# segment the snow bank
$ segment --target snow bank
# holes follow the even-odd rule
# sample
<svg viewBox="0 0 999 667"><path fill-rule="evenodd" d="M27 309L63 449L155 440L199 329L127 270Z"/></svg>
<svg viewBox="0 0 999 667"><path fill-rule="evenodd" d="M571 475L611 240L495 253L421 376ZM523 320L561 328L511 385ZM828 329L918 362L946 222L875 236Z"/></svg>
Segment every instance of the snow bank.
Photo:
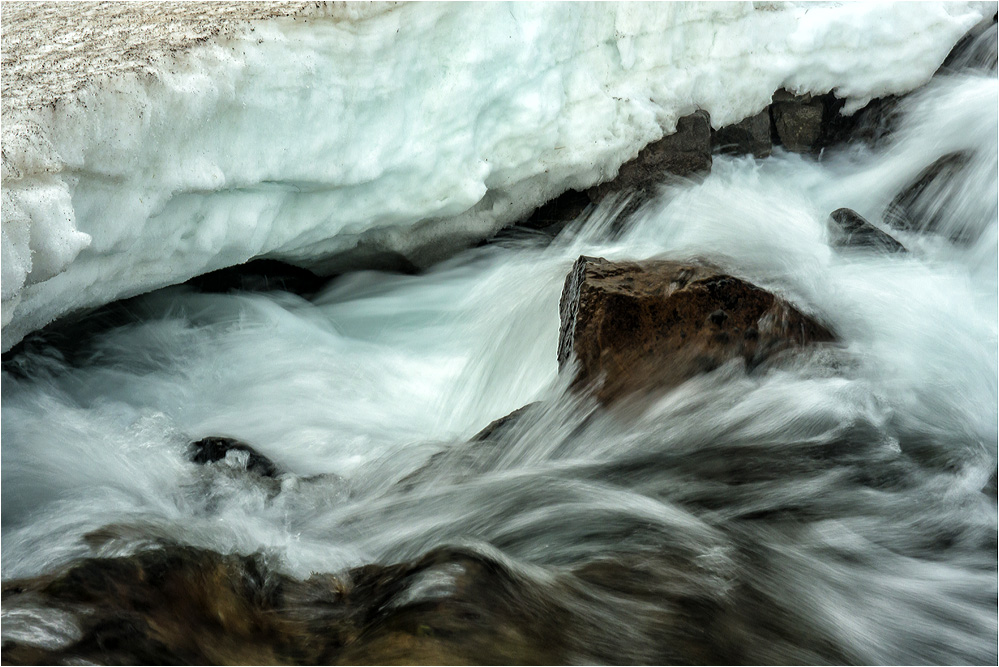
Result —
<svg viewBox="0 0 999 667"><path fill-rule="evenodd" d="M966 3L791 5L772 3L464 3L411 5L321 6L265 19L258 17L203 35L175 30L188 40L145 58L126 50L114 67L87 68L87 46L69 66L60 60L62 45L81 44L70 32L10 58L8 44L30 25L9 4L4 7L5 85L12 70L24 91L4 91L2 268L3 350L63 313L129 296L258 257L277 258L324 272L352 253L393 252L423 266L520 218L554 195L609 179L645 145L672 131L678 118L700 108L708 110L716 128L762 110L776 88L815 93L833 91L856 110L873 97L905 92L925 83L956 41L995 6ZM174 24L158 9L135 4L137 48ZM61 65L58 90L30 90L49 68ZM60 4L46 11L68 15L75 6Z"/></svg>

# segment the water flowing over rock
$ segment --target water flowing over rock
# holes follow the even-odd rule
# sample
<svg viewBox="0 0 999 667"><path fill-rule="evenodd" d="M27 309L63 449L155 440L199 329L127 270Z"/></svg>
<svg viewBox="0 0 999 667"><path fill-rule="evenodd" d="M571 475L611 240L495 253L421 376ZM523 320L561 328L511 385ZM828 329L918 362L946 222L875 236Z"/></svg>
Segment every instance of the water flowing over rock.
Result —
<svg viewBox="0 0 999 667"><path fill-rule="evenodd" d="M990 18L986 18L967 33L954 47L941 66L941 70L955 72L970 68L989 71L996 73L999 62L999 40L997 40L997 21L999 21L999 13L994 13Z"/></svg>
<svg viewBox="0 0 999 667"><path fill-rule="evenodd" d="M720 606L692 591L684 577L669 577L669 567L608 558L553 577L545 583L528 580L494 558L468 550L440 547L409 563L363 566L338 575L315 574L302 582L278 573L263 556L224 555L196 548L167 545L131 557L87 559L57 575L4 583L4 608L30 610L36 604L62 608L67 629L60 642L39 646L5 638L2 656L6 664L77 664L81 660L107 664L567 664L578 662L611 663L622 651L646 656L649 663L666 664L726 661L725 638L713 639L697 628L710 622L706 611L719 616ZM673 599L675 611L631 617L628 628L582 615L580 603L596 594L613 604L632 597L638 611L646 598Z"/></svg>
<svg viewBox="0 0 999 667"><path fill-rule="evenodd" d="M671 388L698 374L713 370L730 360L742 358L750 370L787 348L835 340L831 331L774 294L701 263L653 260L641 262L615 262L584 256L578 259L566 279L560 303L561 324L558 355L560 369L573 359L578 363L577 385L599 384L598 394L605 402L638 392Z"/></svg>
<svg viewBox="0 0 999 667"><path fill-rule="evenodd" d="M957 242L970 242L972 232L953 222L950 213L954 199L959 193L954 191L961 186L961 174L971 160L965 153L953 153L944 156L925 169L893 198L885 211L884 220L892 228L909 231L915 230L942 233Z"/></svg>
<svg viewBox="0 0 999 667"><path fill-rule="evenodd" d="M561 231L567 224L575 220L591 207L592 201L587 193L574 190L569 190L541 206L532 213L530 217L518 223L519 226L545 231L554 235Z"/></svg>
<svg viewBox="0 0 999 667"><path fill-rule="evenodd" d="M264 477L275 477L278 473L278 469L271 460L262 455L249 445L232 438L212 436L191 443L192 459L195 463L204 464L220 462L233 467L237 467Z"/></svg>
<svg viewBox="0 0 999 667"><path fill-rule="evenodd" d="M199 10L197 3L3 4L3 388L2 663L11 664L997 664L997 295L999 112L994 3L219 3ZM947 48L978 24L942 67Z"/></svg>
<svg viewBox="0 0 999 667"><path fill-rule="evenodd" d="M886 252L907 252L906 248L894 238L876 227L856 212L848 208L840 208L830 213L830 219L835 225L834 245L848 247L866 247Z"/></svg>

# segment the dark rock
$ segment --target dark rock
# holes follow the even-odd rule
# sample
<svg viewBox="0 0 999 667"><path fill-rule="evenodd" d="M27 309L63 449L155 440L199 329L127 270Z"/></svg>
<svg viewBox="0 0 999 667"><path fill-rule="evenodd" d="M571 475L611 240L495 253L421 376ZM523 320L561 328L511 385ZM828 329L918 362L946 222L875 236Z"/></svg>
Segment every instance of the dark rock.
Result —
<svg viewBox="0 0 999 667"><path fill-rule="evenodd" d="M567 277L560 302L561 325L558 355L560 370L573 358L578 362L576 385L587 385L602 382L597 394L604 402L635 393L671 388L698 374L715 369L731 359L743 358L750 370L782 350L835 339L830 331L780 298L760 288L701 263L652 260L639 263L580 257Z"/></svg>
<svg viewBox="0 0 999 667"><path fill-rule="evenodd" d="M972 28L954 47L941 66L939 72L951 73L967 69L996 73L999 68L999 41L997 35L996 14L992 18L981 22Z"/></svg>
<svg viewBox="0 0 999 667"><path fill-rule="evenodd" d="M612 664L624 656L653 655L647 661L659 664L726 663L725 655L714 649L718 642L699 631L719 609L703 594L692 593L690 581L674 584L673 569L636 558L644 567L608 556L597 566L530 579L495 559L467 549L438 548L413 561L391 565L365 565L339 575L315 574L303 582L279 573L261 556L224 555L195 548L169 545L128 557L85 560L54 576L3 583L4 611L50 609L71 616L80 629L80 638L58 648L3 641L2 656L5 664L486 664L566 664L575 661ZM627 633L610 611L630 598L636 610L646 609L653 600L663 608L655 613L628 614ZM609 593L598 597L589 593L595 585ZM599 613L592 618L583 609L596 607ZM37 610L22 622L38 622Z"/></svg>
<svg viewBox="0 0 999 667"><path fill-rule="evenodd" d="M534 401L490 423L466 442L456 443L434 454L420 467L400 480L398 487L405 491L445 478L451 482L460 481L485 472L495 465L504 452L502 448L496 446L524 417L533 408L540 404Z"/></svg>
<svg viewBox="0 0 999 667"><path fill-rule="evenodd" d="M774 93L770 107L770 111L775 139L789 151L804 153L811 152L817 148L822 133L825 114L825 105L822 99L808 95L794 95L782 89Z"/></svg>
<svg viewBox="0 0 999 667"><path fill-rule="evenodd" d="M727 312L726 314L724 310L719 309L713 312L709 317L712 323L718 326L722 326L728 318Z"/></svg>
<svg viewBox="0 0 999 667"><path fill-rule="evenodd" d="M526 405L516 410L505 416L495 420L489 424L475 435L470 441L475 442L497 439L516 425L528 410L538 405L537 401Z"/></svg>
<svg viewBox="0 0 999 667"><path fill-rule="evenodd" d="M528 219L517 224L532 229L543 230L553 234L560 232L565 226L580 217L591 205L590 197L585 193L575 190L569 190L536 209Z"/></svg>
<svg viewBox="0 0 999 667"><path fill-rule="evenodd" d="M418 265L409 257L401 253L386 249L374 233L387 234L383 228L365 231L352 248L325 257L311 266L316 273L331 278L358 271L377 271L410 275L418 274L421 269L438 261L442 261L473 245L475 240L470 239L453 247L446 247L442 245L434 255L435 259ZM375 238L367 238L370 233Z"/></svg>
<svg viewBox="0 0 999 667"><path fill-rule="evenodd" d="M727 154L750 154L758 158L764 158L770 155L772 147L770 111L768 106L757 114L746 118L739 122L712 132L712 146L720 152Z"/></svg>
<svg viewBox="0 0 999 667"><path fill-rule="evenodd" d="M897 119L897 107L901 98L893 96L871 100L866 106L849 116L842 113L846 101L830 93L819 95L795 95L779 89L774 95L770 110L774 143L782 145L789 150L803 153L814 152L848 142L861 141L873 146L891 134Z"/></svg>
<svg viewBox="0 0 999 667"><path fill-rule="evenodd" d="M233 438L212 436L191 443L192 461L201 464L206 464L222 461L233 466L245 467L247 471L265 477L276 477L279 473L278 468L267 458L259 453L250 446Z"/></svg>
<svg viewBox="0 0 999 667"><path fill-rule="evenodd" d="M991 499L995 504L997 501L997 493L999 493L999 470L993 470L993 471L986 483L982 489L982 493Z"/></svg>
<svg viewBox="0 0 999 667"><path fill-rule="evenodd" d="M834 223L836 231L833 240L833 245L839 247L868 247L885 252L907 252L906 248L890 235L882 231L850 208L840 208L830 214L830 220Z"/></svg>
<svg viewBox="0 0 999 667"><path fill-rule="evenodd" d="M819 144L822 148L849 142L862 142L872 146L878 145L894 132L898 117L898 105L902 98L895 96L874 99L850 116L841 114L844 102L828 94L825 98L826 109L822 133Z"/></svg>
<svg viewBox="0 0 999 667"><path fill-rule="evenodd" d="M611 193L635 191L648 197L652 188L670 176L686 176L709 171L712 163L710 117L706 111L698 111L678 120L676 132L648 145L632 160L622 165L615 179L590 188L586 193L595 204Z"/></svg>
<svg viewBox="0 0 999 667"><path fill-rule="evenodd" d="M940 158L924 170L895 196L885 211L884 221L890 228L911 231L926 231L945 234L956 242L966 243L974 239L972 231L955 225L948 218L948 213L956 207L954 200L960 195L960 184L970 157L965 153L951 153Z"/></svg>
<svg viewBox="0 0 999 667"><path fill-rule="evenodd" d="M320 290L329 281L329 277L322 277L308 270L275 260L258 259L234 266L221 269L192 278L186 283L203 292L222 293L234 291L253 291L257 292L279 290L291 292L302 295L310 295Z"/></svg>

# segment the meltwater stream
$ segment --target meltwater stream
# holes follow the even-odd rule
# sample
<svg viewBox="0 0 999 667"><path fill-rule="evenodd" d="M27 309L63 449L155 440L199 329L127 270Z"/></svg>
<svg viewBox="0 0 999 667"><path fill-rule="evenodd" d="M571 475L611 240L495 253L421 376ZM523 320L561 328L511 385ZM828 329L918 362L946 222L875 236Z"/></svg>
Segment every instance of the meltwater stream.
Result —
<svg viewBox="0 0 999 667"><path fill-rule="evenodd" d="M746 604L743 642L750 662L841 660L860 663L991 662L996 661L997 259L997 81L995 72L945 75L903 103L897 132L875 148L850 144L818 159L780 152L765 160L717 156L705 182L669 186L624 226L615 223L613 202L589 214L547 245L530 232L473 250L416 277L365 272L340 277L310 301L289 293L200 294L187 286L161 290L135 302L136 322L96 334L71 363L42 344L7 361L3 377L3 579L39 575L84 556L128 554L164 539L244 555L263 550L293 577L416 558L435 546L451 544L482 550L535 578L602 559L657 555L702 596ZM702 257L786 297L830 326L843 341L766 373L747 375L734 365L690 381L640 411L602 412L557 375L558 302L565 273L580 254L619 259ZM920 206L938 209L934 225L898 233L910 254L891 255L830 247L827 213L844 205L877 222L895 194L939 158L957 151L970 156L956 175ZM287 472L276 496L250 475L212 471L189 461L187 443L213 434L246 440ZM491 421L529 403L534 403L481 460L450 458L417 474L436 453L455 450ZM580 612L625 632L638 609L606 600ZM637 633L623 662L648 659Z"/></svg>

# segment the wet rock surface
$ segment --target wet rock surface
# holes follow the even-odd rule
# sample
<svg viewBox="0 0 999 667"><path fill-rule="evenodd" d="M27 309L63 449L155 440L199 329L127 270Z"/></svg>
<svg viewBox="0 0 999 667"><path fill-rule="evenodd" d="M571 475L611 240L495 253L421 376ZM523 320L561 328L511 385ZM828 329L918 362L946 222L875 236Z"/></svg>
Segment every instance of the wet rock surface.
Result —
<svg viewBox="0 0 999 667"><path fill-rule="evenodd" d="M822 99L808 95L794 95L784 90L780 90L774 93L770 110L775 136L786 149L793 152L809 152L816 148L822 133L825 108Z"/></svg>
<svg viewBox="0 0 999 667"><path fill-rule="evenodd" d="M507 439L512 431L525 419L532 409L536 408L541 404L534 401L490 423L466 442L455 443L434 454L421 466L400 481L400 488L406 491L435 480L446 479L453 481L467 479L473 475L482 473L493 467L503 455L505 450L497 446L500 440Z"/></svg>
<svg viewBox="0 0 999 667"><path fill-rule="evenodd" d="M899 105L903 97L889 96L875 99L851 116L844 116L837 111L828 122L825 133L825 146L848 142L862 142L871 146L878 145L890 137L897 124L899 117ZM842 107L842 102L838 102L838 107Z"/></svg>
<svg viewBox="0 0 999 667"><path fill-rule="evenodd" d="M796 95L782 89L775 92L772 97L773 101L769 108L773 143L793 152L804 153L819 153L824 149L852 142L863 142L869 145L877 144L889 136L896 120L898 102L901 98L889 96L872 100L864 107L851 115L842 114L845 102L831 93L820 95Z"/></svg>
<svg viewBox="0 0 999 667"><path fill-rule="evenodd" d="M581 216L592 204L590 198L586 193L575 190L569 190L540 207L527 219L518 224L526 228L541 230L554 234L558 233L569 223Z"/></svg>
<svg viewBox="0 0 999 667"><path fill-rule="evenodd" d="M894 253L902 253L907 252L906 248L893 237L879 229L852 209L846 208L840 208L830 213L830 219L833 223L835 232L832 245L839 247L862 247L883 252Z"/></svg>
<svg viewBox="0 0 999 667"><path fill-rule="evenodd" d="M564 664L576 661L613 663L619 655L646 655L650 662L678 663L725 660L725 654L698 627L720 608L691 589L691 581L668 576L671 569L639 559L641 568L626 559L608 558L570 570L555 571L546 581L532 581L491 557L467 549L439 548L410 563L363 566L338 575L316 574L302 582L280 574L261 556L224 555L190 547L168 545L129 557L86 560L54 576L4 583L3 602L7 610L40 605L63 609L75 626L74 639L44 646L4 638L2 653L6 664L79 664L80 660L105 664ZM673 599L677 610L632 616L629 633L612 623L605 625L578 612L579 602L602 593L604 598L632 598L638 610L644 598Z"/></svg>
<svg viewBox="0 0 999 667"><path fill-rule="evenodd" d="M599 385L598 396L605 402L630 394L669 389L698 374L708 372L733 359L742 359L750 370L784 350L809 344L835 340L831 331L780 298L760 288L701 263L654 260L639 262L615 262L584 256L579 258L567 276L560 304L561 324L558 355L560 369L574 359L577 364L576 385Z"/></svg>
<svg viewBox="0 0 999 667"><path fill-rule="evenodd" d="M939 71L948 72L957 72L967 68L983 69L995 73L999 64L999 41L997 41L997 21L999 21L999 14L994 14L991 18L983 21L973 28L954 46L942 65Z"/></svg>
<svg viewBox="0 0 999 667"><path fill-rule="evenodd" d="M717 130L712 133L712 145L720 152L726 154L745 154L752 155L757 158L763 158L770 155L772 148L770 108L768 107L757 114L732 125Z"/></svg>
<svg viewBox="0 0 999 667"><path fill-rule="evenodd" d="M940 158L922 172L896 195L885 210L884 221L890 228L908 231L925 231L944 234L954 241L960 243L970 242L975 237L971 231L955 225L950 221L955 202L963 182L962 174L971 158L965 153L951 153Z"/></svg>
<svg viewBox="0 0 999 667"><path fill-rule="evenodd" d="M210 436L190 444L192 462L205 464L221 462L232 467L244 469L249 472L265 477L273 478L279 474L278 468L271 460L257 452L254 448L247 444L232 438L216 436Z"/></svg>
<svg viewBox="0 0 999 667"><path fill-rule="evenodd" d="M612 193L632 191L649 196L654 187L670 176L684 177L709 171L712 163L710 118L707 112L699 111L677 120L676 132L648 145L632 160L623 165L614 179L590 188L587 193L593 202L599 202Z"/></svg>

